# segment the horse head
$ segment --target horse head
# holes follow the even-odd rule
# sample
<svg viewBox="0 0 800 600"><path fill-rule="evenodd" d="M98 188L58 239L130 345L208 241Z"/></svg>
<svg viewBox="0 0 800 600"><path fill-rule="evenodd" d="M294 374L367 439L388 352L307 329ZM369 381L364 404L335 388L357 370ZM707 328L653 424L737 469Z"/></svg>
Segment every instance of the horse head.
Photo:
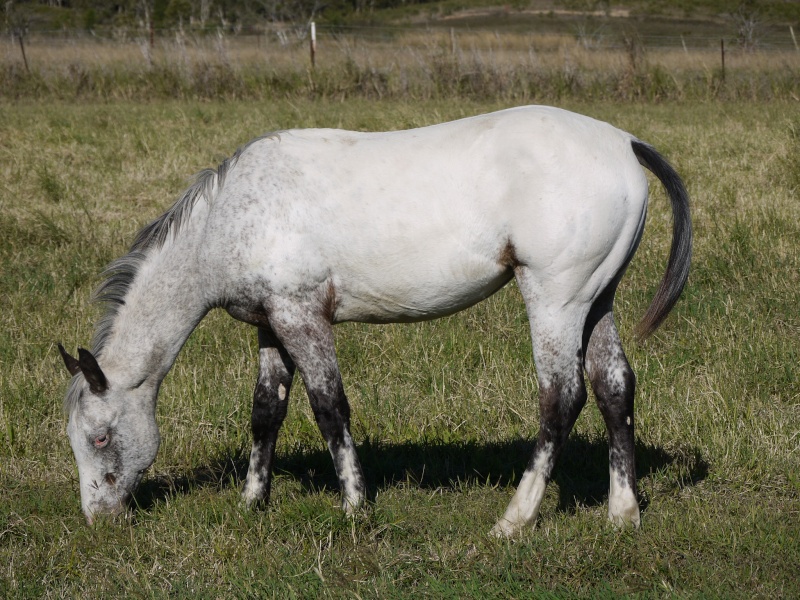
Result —
<svg viewBox="0 0 800 600"><path fill-rule="evenodd" d="M154 412L156 391L146 380L131 385L106 376L92 352L80 348L78 358L70 356L59 343L59 350L68 370L75 378L68 394L67 408L69 412L68 434L78 468L82 509L89 525L100 515L116 515L122 513L131 494L155 459L160 440Z"/></svg>

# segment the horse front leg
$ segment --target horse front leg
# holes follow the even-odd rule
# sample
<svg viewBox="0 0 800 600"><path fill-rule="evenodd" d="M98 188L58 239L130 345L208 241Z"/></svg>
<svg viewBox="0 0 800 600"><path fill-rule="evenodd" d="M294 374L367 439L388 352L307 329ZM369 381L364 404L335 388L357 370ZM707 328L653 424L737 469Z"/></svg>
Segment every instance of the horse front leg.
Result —
<svg viewBox="0 0 800 600"><path fill-rule="evenodd" d="M295 370L295 366L287 351L269 330L260 328L258 333L259 343L259 373L254 392L251 422L253 441L248 471L242 494L243 500L247 506L268 501L271 487L272 469L278 432L286 416L290 390Z"/></svg>
<svg viewBox="0 0 800 600"><path fill-rule="evenodd" d="M325 316L324 312L312 303L308 306L274 301L270 311L270 322L274 330L283 342L302 375L314 416L332 457L342 493L342 507L348 513L353 513L363 502L365 494L365 483L363 473L350 432L350 408L345 392L335 352L332 324Z"/></svg>
<svg viewBox="0 0 800 600"><path fill-rule="evenodd" d="M331 373L320 386L316 380L311 386L306 383L313 413L333 459L342 495L342 508L350 515L363 504L365 493L365 483L363 473L350 432L350 411L349 404L344 392L340 374L337 369L335 374Z"/></svg>

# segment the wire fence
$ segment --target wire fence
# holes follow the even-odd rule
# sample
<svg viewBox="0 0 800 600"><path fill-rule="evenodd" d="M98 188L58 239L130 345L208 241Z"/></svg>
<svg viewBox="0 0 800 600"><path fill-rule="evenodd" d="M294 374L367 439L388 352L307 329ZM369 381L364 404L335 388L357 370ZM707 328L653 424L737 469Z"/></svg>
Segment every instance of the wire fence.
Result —
<svg viewBox="0 0 800 600"><path fill-rule="evenodd" d="M545 100L567 96L601 98L800 98L800 51L795 31L788 27L744 40L736 35L652 35L577 27L573 32L557 32L523 28L423 26L336 26L320 23L313 28L309 24L235 28L116 29L90 32L66 29L0 37L0 98L97 96L103 98L260 98L278 96L459 97L506 98L523 101Z"/></svg>
<svg viewBox="0 0 800 600"><path fill-rule="evenodd" d="M701 34L661 35L608 31L602 28L590 30L577 24L571 33L546 31L533 28L527 31L521 25L510 28L482 27L452 27L445 25L409 25L387 26L359 25L336 25L316 23L316 31L319 42L345 40L356 42L389 43L397 42L425 44L425 36L461 38L493 37L499 47L507 39L525 37L534 48L544 40L545 46L557 38L564 42L571 41L586 48L601 50L617 50L627 48L633 40L643 48L654 50L668 49L703 50L719 47L721 40L727 48L747 51L774 52L800 51L800 34L789 25L784 30L772 27L768 32L745 39L734 32L720 35ZM267 24L260 27L205 27L144 29L140 27L90 31L79 29L59 29L30 31L24 37L26 43L58 45L92 41L98 43L126 43L145 40L154 45L181 39L225 38L256 46L267 45L289 46L308 43L310 25ZM8 31L6 41L15 43L15 32Z"/></svg>

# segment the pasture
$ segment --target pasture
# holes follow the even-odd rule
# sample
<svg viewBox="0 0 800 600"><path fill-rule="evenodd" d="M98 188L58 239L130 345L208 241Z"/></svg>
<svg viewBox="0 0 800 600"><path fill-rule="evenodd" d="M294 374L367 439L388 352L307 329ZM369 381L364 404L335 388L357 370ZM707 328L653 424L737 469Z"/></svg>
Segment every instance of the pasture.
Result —
<svg viewBox="0 0 800 600"><path fill-rule="evenodd" d="M255 331L220 312L210 314L190 338L161 389L158 415L163 445L137 496L132 518L88 529L80 512L77 476L60 404L69 378L55 345L89 345L98 309L88 301L104 266L125 251L137 230L166 209L200 168L212 167L253 136L279 128L321 126L376 130L414 127L509 106L509 101L437 99L262 99L258 101L32 101L0 104L0 595L7 597L131 596L136 597L468 597L792 597L800 595L800 249L800 121L795 100L715 102L687 100L656 104L566 101L558 105L608 121L655 145L682 174L692 198L695 238L693 270L682 299L659 332L639 346L631 334L664 270L671 226L668 201L654 177L646 235L616 298L617 322L637 379L637 466L643 527L637 531L614 529L607 520L607 443L600 413L590 399L563 453L535 528L510 541L486 537L508 502L529 458L539 421L525 307L513 283L486 302L455 316L431 323L381 326L346 324L336 328L339 359L353 411L353 433L367 478L369 508L351 519L341 513L334 469L298 380L278 445L277 468L270 507L250 513L239 506L239 491L247 466L251 395L257 368Z"/></svg>

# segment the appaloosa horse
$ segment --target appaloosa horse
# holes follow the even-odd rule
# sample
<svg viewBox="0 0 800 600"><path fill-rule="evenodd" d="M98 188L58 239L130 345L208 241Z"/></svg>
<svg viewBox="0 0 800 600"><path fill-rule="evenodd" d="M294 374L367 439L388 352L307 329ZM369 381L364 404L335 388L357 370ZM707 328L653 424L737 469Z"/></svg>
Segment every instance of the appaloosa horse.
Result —
<svg viewBox="0 0 800 600"><path fill-rule="evenodd" d="M509 536L535 520L555 460L587 398L583 374L587 373L609 432L610 486L608 515L615 524L640 524L634 464L634 375L625 356L612 314L615 290L643 235L649 186L640 164L652 171L667 189L673 213L672 245L664 278L639 327L642 336L653 332L675 304L688 277L692 236L687 193L678 175L651 146L605 123L556 108L523 107L408 131L368 133L321 129L283 131L254 140L214 170L205 170L170 210L140 232L129 253L110 265L98 296L108 307L97 328L92 352L82 349L76 359L59 348L73 378L66 397L69 436L78 466L83 511L90 523L96 515L119 513L160 447L155 411L158 388L188 336L211 308L219 307L258 329L260 367L252 409L253 446L243 496L247 504L268 500L276 437L286 413L295 367L301 372L318 425L332 455L347 512L363 504L366 484L349 429L350 411L334 349L333 324L345 321L376 323L421 321L451 314L483 300L515 277L527 308L540 390L540 429L535 449L509 507L491 531Z"/></svg>

